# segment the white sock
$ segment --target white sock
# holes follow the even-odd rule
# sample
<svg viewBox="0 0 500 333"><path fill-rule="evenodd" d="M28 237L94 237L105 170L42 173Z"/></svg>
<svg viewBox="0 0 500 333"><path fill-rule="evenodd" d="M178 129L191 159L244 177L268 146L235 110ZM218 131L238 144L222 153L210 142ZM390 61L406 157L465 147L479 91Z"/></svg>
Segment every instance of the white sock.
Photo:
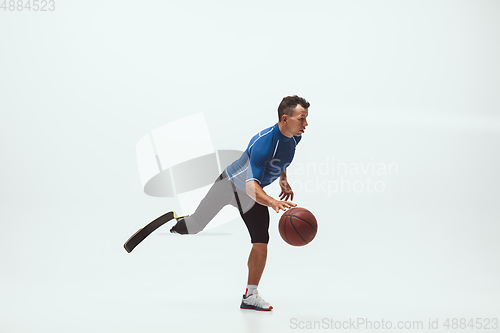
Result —
<svg viewBox="0 0 500 333"><path fill-rule="evenodd" d="M252 294L256 291L258 286L256 285L247 285L246 294L247 296Z"/></svg>

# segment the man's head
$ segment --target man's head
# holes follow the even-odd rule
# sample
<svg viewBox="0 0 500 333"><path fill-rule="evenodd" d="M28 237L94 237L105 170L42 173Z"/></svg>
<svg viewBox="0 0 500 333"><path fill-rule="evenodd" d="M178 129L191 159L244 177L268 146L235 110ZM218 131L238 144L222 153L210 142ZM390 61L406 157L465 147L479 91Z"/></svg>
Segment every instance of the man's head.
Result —
<svg viewBox="0 0 500 333"><path fill-rule="evenodd" d="M308 125L306 118L308 115L308 109L311 104L302 98L296 95L292 96L288 96L283 99L278 108L279 122L280 129L284 135L288 137L295 136L300 136Z"/></svg>

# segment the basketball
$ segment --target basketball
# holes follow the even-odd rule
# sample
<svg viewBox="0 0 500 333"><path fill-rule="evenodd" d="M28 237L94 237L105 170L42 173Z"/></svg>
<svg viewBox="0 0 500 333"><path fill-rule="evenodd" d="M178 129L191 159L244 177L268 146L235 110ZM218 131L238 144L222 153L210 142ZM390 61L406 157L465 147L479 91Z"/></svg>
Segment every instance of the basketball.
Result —
<svg viewBox="0 0 500 333"><path fill-rule="evenodd" d="M317 232L317 222L315 217L308 209L297 207L289 209L281 216L279 223L279 231L281 236L285 242L293 246L302 246L307 244L313 240Z"/></svg>

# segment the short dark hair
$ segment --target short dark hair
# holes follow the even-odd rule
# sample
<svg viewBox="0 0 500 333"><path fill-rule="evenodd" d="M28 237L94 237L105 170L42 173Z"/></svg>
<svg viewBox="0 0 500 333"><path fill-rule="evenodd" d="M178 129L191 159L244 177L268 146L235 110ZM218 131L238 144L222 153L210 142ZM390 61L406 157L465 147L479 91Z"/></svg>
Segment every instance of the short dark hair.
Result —
<svg viewBox="0 0 500 333"><path fill-rule="evenodd" d="M310 105L310 103L308 102L303 98L296 95L292 95L294 96L288 96L283 98L278 108L278 112L279 122L281 122L282 116L285 114L289 116L292 116L297 105L300 104L304 109L308 109Z"/></svg>

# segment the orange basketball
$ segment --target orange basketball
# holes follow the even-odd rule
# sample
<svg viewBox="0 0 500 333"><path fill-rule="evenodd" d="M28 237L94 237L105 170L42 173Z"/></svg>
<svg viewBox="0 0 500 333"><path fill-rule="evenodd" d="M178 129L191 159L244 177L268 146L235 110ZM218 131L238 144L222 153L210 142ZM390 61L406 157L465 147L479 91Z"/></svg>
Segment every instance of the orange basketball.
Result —
<svg viewBox="0 0 500 333"><path fill-rule="evenodd" d="M307 244L313 240L317 232L317 222L315 217L308 209L297 207L289 209L281 216L279 223L279 232L284 241L293 246L302 246Z"/></svg>

